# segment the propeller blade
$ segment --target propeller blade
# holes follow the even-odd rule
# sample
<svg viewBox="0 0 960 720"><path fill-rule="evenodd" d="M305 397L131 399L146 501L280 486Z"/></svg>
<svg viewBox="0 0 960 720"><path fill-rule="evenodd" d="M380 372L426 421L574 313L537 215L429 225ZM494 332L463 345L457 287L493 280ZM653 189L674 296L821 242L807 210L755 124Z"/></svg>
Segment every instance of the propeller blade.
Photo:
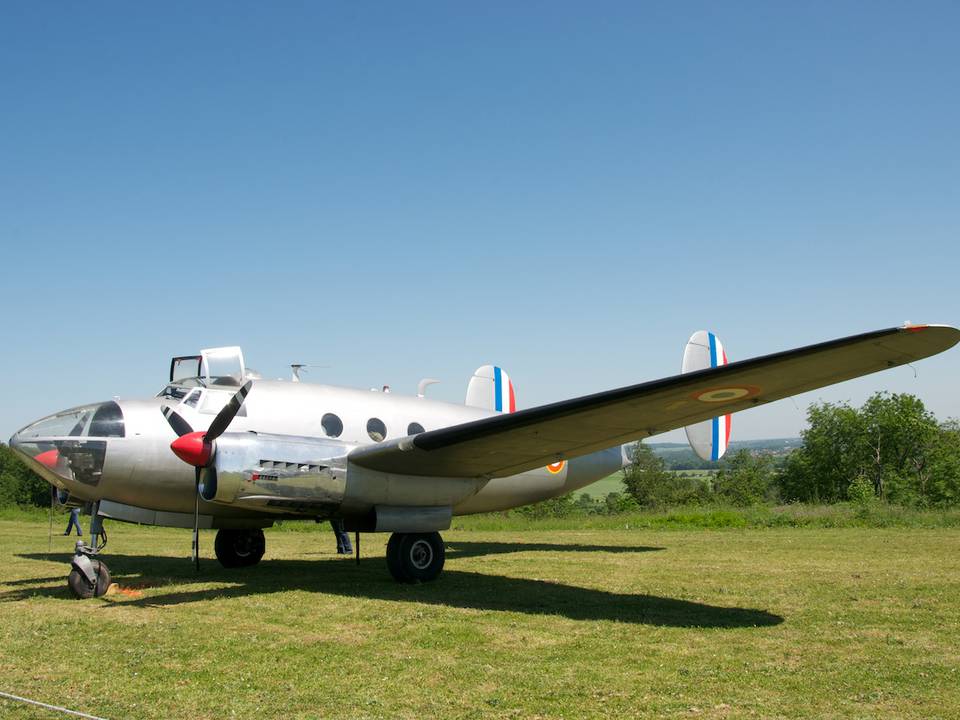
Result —
<svg viewBox="0 0 960 720"><path fill-rule="evenodd" d="M186 420L170 407L164 407L160 410L177 436L181 437L194 431Z"/></svg>
<svg viewBox="0 0 960 720"><path fill-rule="evenodd" d="M201 468L199 466L195 468L195 505L192 546L193 550L193 556L195 568L198 572L200 567L199 552L199 514L200 490Z"/></svg>
<svg viewBox="0 0 960 720"><path fill-rule="evenodd" d="M217 439L228 427L237 414L252 386L252 381L247 381L220 411L214 419L206 432L206 441L211 443Z"/></svg>

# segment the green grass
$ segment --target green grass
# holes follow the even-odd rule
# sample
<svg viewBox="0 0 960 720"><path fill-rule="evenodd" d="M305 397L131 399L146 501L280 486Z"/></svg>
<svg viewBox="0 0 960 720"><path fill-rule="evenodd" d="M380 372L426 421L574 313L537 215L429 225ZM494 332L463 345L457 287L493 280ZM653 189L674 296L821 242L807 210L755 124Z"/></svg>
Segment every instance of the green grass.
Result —
<svg viewBox="0 0 960 720"><path fill-rule="evenodd" d="M482 529L489 517L457 519L457 528L444 534L448 547L447 568L438 583L401 587L388 578L383 559L386 536L364 535L361 566L333 554L333 536L325 525L290 533L291 525L267 532L267 556L256 568L227 572L210 559L213 533L203 532L204 564L198 575L187 560L190 532L111 523L107 558L116 580L143 597L116 596L80 602L68 598L64 580L72 539L56 536L49 556L46 517L0 520L0 689L110 718L334 717L593 718L649 717L948 718L960 713L960 530L949 527L763 527L712 529L578 527L575 521L555 530L530 522L496 530ZM0 700L0 717L55 717Z"/></svg>
<svg viewBox="0 0 960 720"><path fill-rule="evenodd" d="M623 476L621 472L617 472L593 483L576 492L575 495L582 493L586 493L596 498L604 498L611 492L620 493L626 492L623 482Z"/></svg>

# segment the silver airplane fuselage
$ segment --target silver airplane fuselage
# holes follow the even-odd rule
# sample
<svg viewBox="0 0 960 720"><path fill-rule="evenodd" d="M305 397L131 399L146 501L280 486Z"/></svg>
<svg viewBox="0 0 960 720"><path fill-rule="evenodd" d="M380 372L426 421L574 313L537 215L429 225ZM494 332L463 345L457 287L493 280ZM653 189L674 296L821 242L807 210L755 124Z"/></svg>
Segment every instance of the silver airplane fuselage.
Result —
<svg viewBox="0 0 960 720"><path fill-rule="evenodd" d="M238 527L268 524L278 518L359 517L378 505L449 507L454 515L509 509L568 493L590 484L622 468L626 457L620 446L504 478L438 478L377 473L350 464L350 452L381 442L497 415L496 411L391 393L285 381L257 380L228 432L217 441L217 484L223 489L213 501L201 500L200 513L205 527ZM188 526L196 498L194 470L171 452L170 444L176 437L160 410L171 407L197 431L203 431L238 389L234 386L195 387L173 384L157 397L143 400L118 400L64 411L26 426L12 437L9 444L37 472L74 501L100 501L101 514L123 520L180 526Z"/></svg>

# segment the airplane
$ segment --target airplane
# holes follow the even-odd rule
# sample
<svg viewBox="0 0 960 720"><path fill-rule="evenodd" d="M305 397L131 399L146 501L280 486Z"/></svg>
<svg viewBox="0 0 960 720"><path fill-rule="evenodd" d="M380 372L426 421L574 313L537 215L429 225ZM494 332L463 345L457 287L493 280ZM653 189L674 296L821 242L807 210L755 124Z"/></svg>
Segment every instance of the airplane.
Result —
<svg viewBox="0 0 960 720"><path fill-rule="evenodd" d="M731 363L713 332L699 331L686 343L680 375L519 410L512 380L500 366L484 365L469 380L465 405L425 398L432 377L421 382L416 396L315 384L291 380L265 380L246 367L239 347L215 348L171 359L169 382L154 398L106 401L62 411L31 423L13 435L8 445L55 489L57 505L90 508L92 543L78 541L67 580L73 594L83 598L102 595L110 585L110 573L101 553L106 544L105 519L193 529L192 557L199 570L199 527L216 529L215 556L227 568L255 566L265 553L264 529L277 521L342 519L359 544L360 532L391 533L385 554L389 572L398 582L427 582L439 577L444 564L443 530L449 529L453 516L510 509L575 491L628 465L635 442L684 426L692 448L705 459L719 460L729 443L731 414L807 391L919 360L952 348L960 339L960 330L950 326L908 324Z"/></svg>

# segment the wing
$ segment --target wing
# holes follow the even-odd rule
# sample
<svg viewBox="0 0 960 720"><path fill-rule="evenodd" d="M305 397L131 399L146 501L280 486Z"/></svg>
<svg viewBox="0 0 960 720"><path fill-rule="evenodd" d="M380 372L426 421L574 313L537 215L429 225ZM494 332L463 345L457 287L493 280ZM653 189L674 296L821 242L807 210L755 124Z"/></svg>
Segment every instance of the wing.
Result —
<svg viewBox="0 0 960 720"><path fill-rule="evenodd" d="M452 426L356 450L348 457L352 463L375 470L406 475L453 477L502 477L664 432L730 412L735 412L835 383L915 361L946 350L960 341L960 330L949 326L913 325L867 333L707 369Z"/></svg>

